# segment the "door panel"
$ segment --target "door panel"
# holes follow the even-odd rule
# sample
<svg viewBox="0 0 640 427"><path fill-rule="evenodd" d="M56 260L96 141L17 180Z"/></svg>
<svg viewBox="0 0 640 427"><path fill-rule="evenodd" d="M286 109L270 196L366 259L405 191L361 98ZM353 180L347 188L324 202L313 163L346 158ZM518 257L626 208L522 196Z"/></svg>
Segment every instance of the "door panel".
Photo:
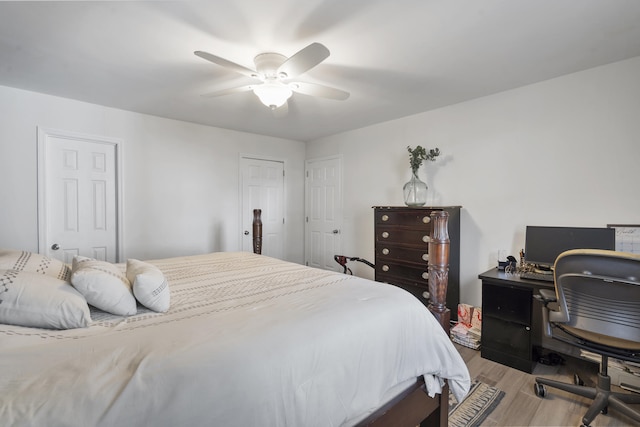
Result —
<svg viewBox="0 0 640 427"><path fill-rule="evenodd" d="M119 262L117 171L117 144L110 141L59 132L41 131L39 135L39 252L70 263L74 256L81 255L112 262Z"/></svg>
<svg viewBox="0 0 640 427"><path fill-rule="evenodd" d="M305 250L306 264L313 267L336 271L342 271L340 266L334 260L334 255L341 255L342 247L341 231L342 203L341 158L331 158L308 161L306 165L306 241Z"/></svg>
<svg viewBox="0 0 640 427"><path fill-rule="evenodd" d="M262 231L262 254L280 259L284 258L284 162L267 160L244 157L241 160L241 192L242 204L241 208L242 216L242 251L253 252L252 226L254 209L261 209Z"/></svg>

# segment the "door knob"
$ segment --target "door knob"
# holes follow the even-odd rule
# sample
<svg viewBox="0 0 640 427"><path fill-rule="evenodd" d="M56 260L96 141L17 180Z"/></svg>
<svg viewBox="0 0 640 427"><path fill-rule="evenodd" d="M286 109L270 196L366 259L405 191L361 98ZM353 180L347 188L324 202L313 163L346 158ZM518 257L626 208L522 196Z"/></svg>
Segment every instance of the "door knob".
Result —
<svg viewBox="0 0 640 427"><path fill-rule="evenodd" d="M55 251L58 250L59 250L60 246L56 243L52 245L51 248L51 249Z"/></svg>
<svg viewBox="0 0 640 427"><path fill-rule="evenodd" d="M339 232L339 230L337 229L335 229L331 232L334 234L338 234Z"/></svg>
<svg viewBox="0 0 640 427"><path fill-rule="evenodd" d="M247 230L245 230L244 233L244 235L249 235L249 231Z"/></svg>

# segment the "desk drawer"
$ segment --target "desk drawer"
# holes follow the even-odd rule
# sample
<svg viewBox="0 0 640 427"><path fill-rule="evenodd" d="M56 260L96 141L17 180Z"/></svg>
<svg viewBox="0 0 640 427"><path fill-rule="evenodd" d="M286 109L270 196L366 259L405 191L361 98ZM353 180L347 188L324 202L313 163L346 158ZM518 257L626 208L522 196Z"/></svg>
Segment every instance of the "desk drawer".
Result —
<svg viewBox="0 0 640 427"><path fill-rule="evenodd" d="M509 322L516 322L526 326L531 326L531 315L533 293L531 289L527 288L519 288L504 286L494 285L483 283L482 290L482 306L483 316L493 316Z"/></svg>
<svg viewBox="0 0 640 427"><path fill-rule="evenodd" d="M530 373L533 366L533 359L531 337L531 328L522 324L504 321L487 315L483 311L482 328L482 341L481 356L505 365Z"/></svg>
<svg viewBox="0 0 640 427"><path fill-rule="evenodd" d="M482 328L482 345L515 357L525 359L531 359L531 327L517 323L507 322L487 315L483 311Z"/></svg>

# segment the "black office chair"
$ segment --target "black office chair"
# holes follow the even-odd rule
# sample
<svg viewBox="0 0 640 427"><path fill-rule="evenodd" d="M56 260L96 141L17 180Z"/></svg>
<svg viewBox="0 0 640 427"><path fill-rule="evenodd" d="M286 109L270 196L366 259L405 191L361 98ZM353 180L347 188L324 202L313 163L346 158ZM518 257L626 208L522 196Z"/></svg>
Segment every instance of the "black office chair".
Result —
<svg viewBox="0 0 640 427"><path fill-rule="evenodd" d="M640 423L640 413L626 404L640 403L640 395L611 392L611 380L607 373L609 357L640 363L640 255L613 251L578 249L562 253L555 262L555 295L549 291L542 290L541 294L545 304L543 318L547 324L547 333L554 338L601 355L600 371L596 388L577 384L568 384L548 379L537 377L534 389L537 396L546 397L545 385L593 399L592 403L582 420L584 426L588 426L599 412L606 413L609 406ZM557 299L557 309L549 308L549 302Z"/></svg>

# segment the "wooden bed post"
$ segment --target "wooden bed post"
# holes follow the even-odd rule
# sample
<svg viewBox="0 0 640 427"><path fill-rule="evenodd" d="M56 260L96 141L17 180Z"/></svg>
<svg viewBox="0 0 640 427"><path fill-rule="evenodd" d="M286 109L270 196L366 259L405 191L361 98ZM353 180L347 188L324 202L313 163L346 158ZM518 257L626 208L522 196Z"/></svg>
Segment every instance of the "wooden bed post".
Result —
<svg viewBox="0 0 640 427"><path fill-rule="evenodd" d="M253 252L256 254L261 254L262 246L262 226L261 213L261 209L254 209L253 212L254 217L253 218Z"/></svg>
<svg viewBox="0 0 640 427"><path fill-rule="evenodd" d="M448 335L450 327L450 311L446 306L446 300L448 283L449 263L449 254L450 242L448 232L448 212L441 210L437 210L430 213L432 227L428 251L428 267L429 309L437 319Z"/></svg>

